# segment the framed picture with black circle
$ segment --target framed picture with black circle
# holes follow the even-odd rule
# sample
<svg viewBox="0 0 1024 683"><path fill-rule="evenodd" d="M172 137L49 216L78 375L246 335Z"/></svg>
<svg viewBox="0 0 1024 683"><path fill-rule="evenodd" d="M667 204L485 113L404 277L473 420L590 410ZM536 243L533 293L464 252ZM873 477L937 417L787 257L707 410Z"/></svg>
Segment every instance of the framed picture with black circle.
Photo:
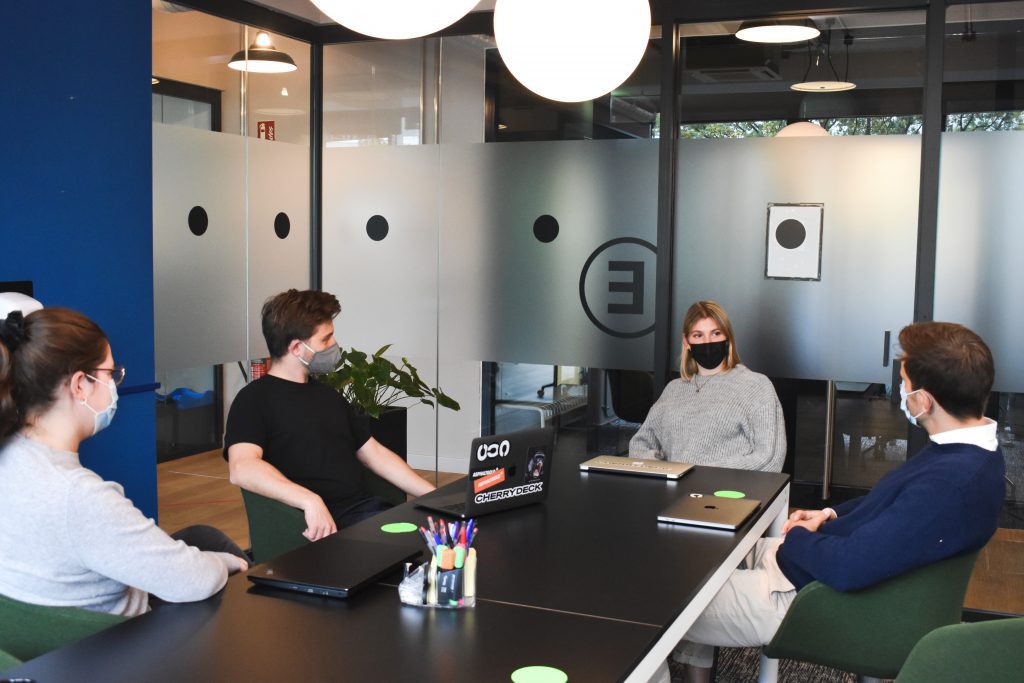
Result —
<svg viewBox="0 0 1024 683"><path fill-rule="evenodd" d="M768 203L767 215L765 279L821 281L821 265L824 205L820 203Z"/></svg>

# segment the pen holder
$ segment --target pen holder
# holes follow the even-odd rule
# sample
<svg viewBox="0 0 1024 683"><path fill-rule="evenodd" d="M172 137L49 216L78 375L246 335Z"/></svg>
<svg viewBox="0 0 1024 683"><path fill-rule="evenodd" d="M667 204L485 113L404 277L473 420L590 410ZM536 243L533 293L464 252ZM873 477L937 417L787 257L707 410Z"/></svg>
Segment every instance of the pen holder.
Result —
<svg viewBox="0 0 1024 683"><path fill-rule="evenodd" d="M477 557L475 548L471 548L463 559L448 568L449 562L440 559L436 556L406 575L399 587L400 598L403 603L417 606L456 609L475 606Z"/></svg>

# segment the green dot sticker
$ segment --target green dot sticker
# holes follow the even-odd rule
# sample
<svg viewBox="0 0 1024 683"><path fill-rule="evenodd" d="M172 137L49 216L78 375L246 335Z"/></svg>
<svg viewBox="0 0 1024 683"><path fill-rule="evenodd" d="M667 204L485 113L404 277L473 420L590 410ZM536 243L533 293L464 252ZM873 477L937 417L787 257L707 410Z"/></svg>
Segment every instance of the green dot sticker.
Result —
<svg viewBox="0 0 1024 683"><path fill-rule="evenodd" d="M417 531L418 527L414 524L406 522L398 522L381 525L380 530L385 533L395 534L402 533L409 533Z"/></svg>
<svg viewBox="0 0 1024 683"><path fill-rule="evenodd" d="M553 667L541 666L529 666L515 670L511 675L511 679L513 683L566 683L569 677L562 671Z"/></svg>
<svg viewBox="0 0 1024 683"><path fill-rule="evenodd" d="M746 494L742 492L733 490L720 490L713 493L717 497L736 499L746 498Z"/></svg>

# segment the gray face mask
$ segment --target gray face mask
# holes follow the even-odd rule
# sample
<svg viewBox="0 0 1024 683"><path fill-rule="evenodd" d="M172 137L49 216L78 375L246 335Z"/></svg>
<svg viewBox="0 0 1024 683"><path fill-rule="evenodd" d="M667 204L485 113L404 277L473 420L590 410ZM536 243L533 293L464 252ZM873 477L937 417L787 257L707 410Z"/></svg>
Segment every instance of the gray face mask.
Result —
<svg viewBox="0 0 1024 683"><path fill-rule="evenodd" d="M319 351L315 351L305 343L300 341L301 345L314 354L308 362L298 355L299 360L308 368L311 374L321 374L331 372L336 369L341 358L341 349L336 343L326 349Z"/></svg>

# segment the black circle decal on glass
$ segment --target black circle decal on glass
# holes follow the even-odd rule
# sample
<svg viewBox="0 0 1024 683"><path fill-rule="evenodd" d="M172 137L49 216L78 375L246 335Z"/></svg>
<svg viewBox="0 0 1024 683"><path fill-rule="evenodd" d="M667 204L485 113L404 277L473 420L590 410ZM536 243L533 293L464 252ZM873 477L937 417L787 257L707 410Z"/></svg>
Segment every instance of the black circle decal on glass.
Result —
<svg viewBox="0 0 1024 683"><path fill-rule="evenodd" d="M779 245L787 249L795 249L801 246L805 242L807 234L804 225L799 221L795 219L784 219L778 226L776 230L776 239Z"/></svg>
<svg viewBox="0 0 1024 683"><path fill-rule="evenodd" d="M559 230L559 225L557 221L553 216L545 214L537 218L533 225L533 231L537 240L544 243L550 243L558 236Z"/></svg>
<svg viewBox="0 0 1024 683"><path fill-rule="evenodd" d="M203 235L208 230L209 221L207 213L203 207L199 206L195 206L189 212L187 220L189 229L194 235L199 236Z"/></svg>
<svg viewBox="0 0 1024 683"><path fill-rule="evenodd" d="M381 241L388 235L389 229L388 221L382 215L373 215L367 222L366 227L366 231L371 240L377 241Z"/></svg>
<svg viewBox="0 0 1024 683"><path fill-rule="evenodd" d="M290 234L290 220L286 213L281 212L276 215L274 222L274 230L278 238L284 239Z"/></svg>

